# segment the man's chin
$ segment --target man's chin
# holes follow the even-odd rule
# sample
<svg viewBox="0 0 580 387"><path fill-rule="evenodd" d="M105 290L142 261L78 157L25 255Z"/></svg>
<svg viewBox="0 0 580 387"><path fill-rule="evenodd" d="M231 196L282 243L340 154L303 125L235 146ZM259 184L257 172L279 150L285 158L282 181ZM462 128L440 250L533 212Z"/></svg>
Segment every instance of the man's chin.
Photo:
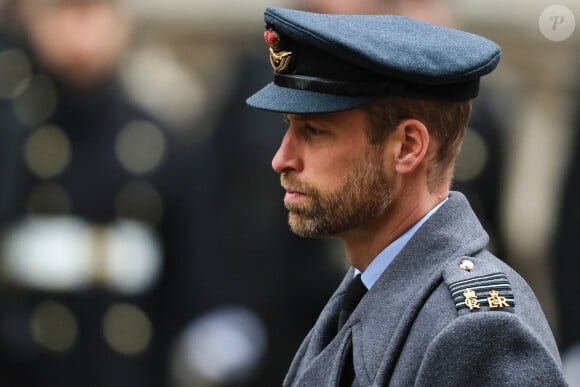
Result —
<svg viewBox="0 0 580 387"><path fill-rule="evenodd" d="M288 223L292 232L298 236L308 238L323 238L329 236L320 229L320 225L316 224L319 223L303 215L298 214L290 212L289 215L289 219Z"/></svg>
<svg viewBox="0 0 580 387"><path fill-rule="evenodd" d="M303 218L305 217L290 210L288 218L288 223L292 232L297 235L301 237L311 237L312 231L310 227L308 227L308 221Z"/></svg>

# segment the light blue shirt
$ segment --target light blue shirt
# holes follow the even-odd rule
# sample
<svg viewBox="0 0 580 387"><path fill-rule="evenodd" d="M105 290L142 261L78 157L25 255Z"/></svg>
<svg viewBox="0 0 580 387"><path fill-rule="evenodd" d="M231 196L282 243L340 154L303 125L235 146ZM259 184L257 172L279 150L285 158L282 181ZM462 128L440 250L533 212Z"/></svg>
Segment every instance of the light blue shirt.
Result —
<svg viewBox="0 0 580 387"><path fill-rule="evenodd" d="M414 225L403 234L384 249L369 265L361 275L361 279L364 285L369 289L373 286L392 261L408 242L422 225L447 201L447 198L431 210ZM357 269L355 269L355 275L362 273Z"/></svg>

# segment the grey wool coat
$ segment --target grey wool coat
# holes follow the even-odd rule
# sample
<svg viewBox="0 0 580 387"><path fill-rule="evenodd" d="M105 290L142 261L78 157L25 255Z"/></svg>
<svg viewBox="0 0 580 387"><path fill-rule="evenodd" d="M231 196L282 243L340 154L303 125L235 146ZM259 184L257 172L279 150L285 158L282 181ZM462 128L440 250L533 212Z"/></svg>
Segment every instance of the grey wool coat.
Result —
<svg viewBox="0 0 580 387"><path fill-rule="evenodd" d="M284 386L330 387L339 385L345 355L351 345L356 376L354 386L555 386L566 385L561 369L561 362L555 341L538 301L527 283L512 269L487 250L488 237L463 195L453 191L448 200L417 232L364 297L341 330L337 334L337 320L344 292L354 275L351 268L322 311L317 321L297 352L284 381Z"/></svg>

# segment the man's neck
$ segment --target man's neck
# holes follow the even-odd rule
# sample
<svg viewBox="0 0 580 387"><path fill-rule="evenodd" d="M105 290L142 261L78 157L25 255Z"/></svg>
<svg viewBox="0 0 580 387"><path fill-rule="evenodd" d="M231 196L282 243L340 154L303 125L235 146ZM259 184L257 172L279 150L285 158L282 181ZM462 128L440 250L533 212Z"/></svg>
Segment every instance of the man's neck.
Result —
<svg viewBox="0 0 580 387"><path fill-rule="evenodd" d="M400 203L394 202L384 215L360 227L350 230L338 237L344 241L346 256L350 264L363 273L366 268L378 254L415 224L449 195L446 195L430 195L416 201L407 198Z"/></svg>

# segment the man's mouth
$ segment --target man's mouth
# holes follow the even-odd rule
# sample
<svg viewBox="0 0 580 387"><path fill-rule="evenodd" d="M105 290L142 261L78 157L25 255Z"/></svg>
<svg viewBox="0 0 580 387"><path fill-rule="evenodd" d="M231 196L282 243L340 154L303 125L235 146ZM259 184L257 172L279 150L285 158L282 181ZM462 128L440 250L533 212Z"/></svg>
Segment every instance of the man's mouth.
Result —
<svg viewBox="0 0 580 387"><path fill-rule="evenodd" d="M284 202L286 206L294 204L301 204L307 199L311 197L310 190L295 177L291 175L281 175L281 185L286 192L284 198Z"/></svg>
<svg viewBox="0 0 580 387"><path fill-rule="evenodd" d="M289 187L283 187L286 191L285 197L284 198L284 202L288 204L289 203L294 203L301 200L307 196L305 193Z"/></svg>

